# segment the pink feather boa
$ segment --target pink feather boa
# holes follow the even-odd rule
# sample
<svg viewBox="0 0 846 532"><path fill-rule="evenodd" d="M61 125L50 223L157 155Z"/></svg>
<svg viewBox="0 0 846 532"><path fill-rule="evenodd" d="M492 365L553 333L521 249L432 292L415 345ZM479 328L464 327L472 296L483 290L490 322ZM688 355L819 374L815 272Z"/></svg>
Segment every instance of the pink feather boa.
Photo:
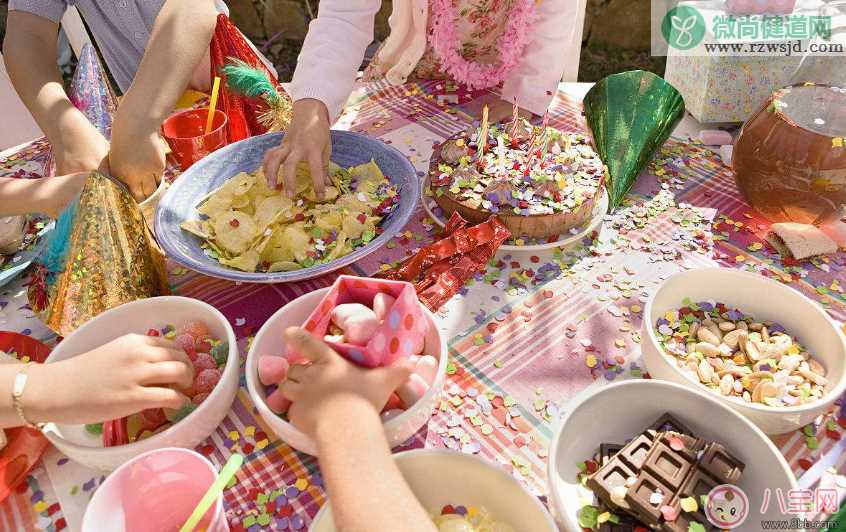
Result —
<svg viewBox="0 0 846 532"><path fill-rule="evenodd" d="M440 57L442 70L457 81L466 85L471 89L482 89L496 86L504 80L519 61L529 40L535 17L535 0L515 0L515 4L508 15L508 20L505 30L498 40L499 63L485 64L468 61L460 53L461 43L456 32L456 11L452 0L432 0L433 21L432 44L435 53Z"/></svg>

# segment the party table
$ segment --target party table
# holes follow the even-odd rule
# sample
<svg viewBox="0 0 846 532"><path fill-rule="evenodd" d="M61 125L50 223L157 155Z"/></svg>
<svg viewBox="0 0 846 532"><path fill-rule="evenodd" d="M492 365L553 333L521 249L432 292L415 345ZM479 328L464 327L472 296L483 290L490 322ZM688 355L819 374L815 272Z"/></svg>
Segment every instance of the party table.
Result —
<svg viewBox="0 0 846 532"><path fill-rule="evenodd" d="M640 364L641 318L646 298L667 276L685 269L714 266L753 271L789 285L820 303L839 324L846 318L846 294L840 284L846 264L846 253L801 262L783 260L762 240L769 224L741 200L730 171L713 152L690 138L699 126L687 117L642 175L623 206L612 216L607 216L600 230L568 250L502 252L437 314L438 326L447 333L449 349L448 377L440 404L426 426L400 448L445 447L481 456L501 466L545 501L547 495L546 464L554 426L577 393L623 379L648 378ZM316 460L296 452L273 436L256 413L243 384L227 418L198 449L220 467L234 451L247 457L235 484L225 491L225 503L232 530L304 530L326 499ZM496 95L486 91L471 92L450 83L433 81L393 87L379 82L358 87L337 127L371 135L404 151L423 177L434 145L468 125ZM0 529L77 530L88 501L104 475L78 466L52 449L15 493L0 505ZM169 279L174 293L206 301L226 314L236 332L243 364L251 337L274 311L297 296L331 284L336 274L295 284L267 285L236 284L203 276L170 262ZM846 491L846 454L841 439L846 421L833 411L802 430L774 438L804 489L823 484ZM409 226L384 248L340 273L372 274L430 241L438 228L419 206ZM0 290L0 329L20 331L48 342L53 337L27 307L22 278ZM566 130L582 129L581 100L589 84L562 84L552 105L550 125ZM48 145L42 139L1 155L1 175L43 175Z"/></svg>

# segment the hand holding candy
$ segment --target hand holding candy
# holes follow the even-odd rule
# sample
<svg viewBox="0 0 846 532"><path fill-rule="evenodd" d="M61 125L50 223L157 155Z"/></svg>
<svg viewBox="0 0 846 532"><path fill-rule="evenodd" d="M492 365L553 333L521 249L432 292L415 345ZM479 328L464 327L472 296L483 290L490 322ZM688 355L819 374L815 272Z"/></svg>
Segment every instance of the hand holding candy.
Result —
<svg viewBox="0 0 846 532"><path fill-rule="evenodd" d="M29 369L30 379L24 399L24 408L32 421L52 421L64 423L92 423L119 418L149 408L165 408L179 409L190 400L175 388L191 388L194 377L192 365L187 355L173 342L160 337L152 337L136 334L130 334L118 338L98 348L72 358L55 363L34 365Z"/></svg>
<svg viewBox="0 0 846 532"><path fill-rule="evenodd" d="M286 341L294 350L311 361L309 365L292 365L286 379L279 387L285 398L293 402L288 412L292 423L312 438L320 426L323 410L334 405L342 405L345 401L365 399L378 412L382 409L395 389L408 379L410 371L404 360L395 366L366 369L351 364L320 340L301 328L291 327L285 331Z"/></svg>

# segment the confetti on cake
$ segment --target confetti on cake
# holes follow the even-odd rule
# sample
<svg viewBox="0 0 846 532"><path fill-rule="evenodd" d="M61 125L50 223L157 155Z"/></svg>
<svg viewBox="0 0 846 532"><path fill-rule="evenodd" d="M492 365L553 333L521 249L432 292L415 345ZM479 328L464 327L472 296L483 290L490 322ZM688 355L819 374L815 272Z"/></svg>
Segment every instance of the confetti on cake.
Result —
<svg viewBox="0 0 846 532"><path fill-rule="evenodd" d="M431 188L438 206L449 216L456 211L473 223L483 222L492 214L497 214L513 234L529 237L542 238L566 233L583 225L593 217L594 208L601 194L607 170L585 135L562 132L546 126L535 127L525 120L519 119L507 124L500 124L488 127L484 119L480 129L460 133L445 141L436 152L430 164Z"/></svg>

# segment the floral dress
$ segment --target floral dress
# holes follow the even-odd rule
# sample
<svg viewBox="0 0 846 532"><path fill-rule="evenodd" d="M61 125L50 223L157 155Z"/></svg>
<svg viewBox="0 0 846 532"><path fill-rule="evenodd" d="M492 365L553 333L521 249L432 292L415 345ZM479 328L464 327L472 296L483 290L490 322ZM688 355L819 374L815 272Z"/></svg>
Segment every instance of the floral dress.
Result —
<svg viewBox="0 0 846 532"><path fill-rule="evenodd" d="M492 64L499 61L497 46L499 38L503 33L509 15L515 0L453 0L453 5L459 17L455 22L456 30L462 43L461 55L469 61L487 64ZM439 58L433 48L431 41L433 20L431 2L430 3L427 32L427 42L425 51L408 79L448 79L450 76L442 71ZM385 76L379 62L379 50L363 75L367 81L377 80Z"/></svg>

